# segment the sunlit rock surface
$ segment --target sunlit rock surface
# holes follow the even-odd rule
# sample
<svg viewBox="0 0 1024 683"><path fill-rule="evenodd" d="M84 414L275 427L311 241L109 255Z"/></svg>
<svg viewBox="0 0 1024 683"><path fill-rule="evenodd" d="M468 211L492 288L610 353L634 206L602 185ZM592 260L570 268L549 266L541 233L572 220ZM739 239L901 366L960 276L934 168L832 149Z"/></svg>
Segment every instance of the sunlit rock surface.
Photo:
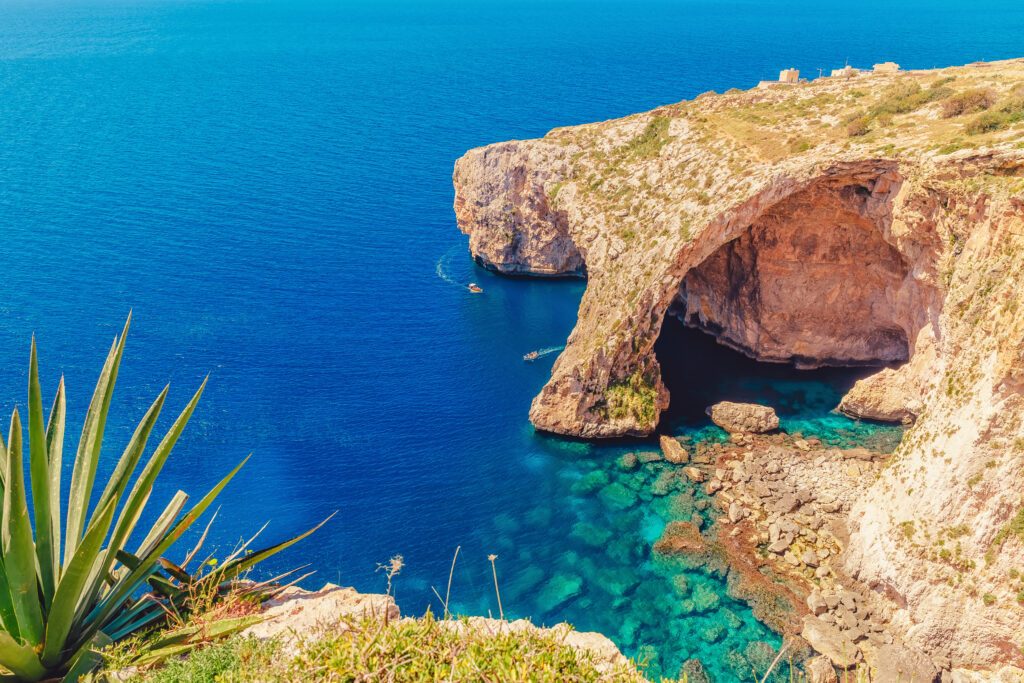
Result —
<svg viewBox="0 0 1024 683"><path fill-rule="evenodd" d="M1024 587L1010 572L1024 566L1024 154L1021 123L1006 123L1000 112L1024 111L1024 61L1016 60L938 70L864 76L697 98L618 120L555 130L540 140L510 142L472 150L456 163L456 215L477 260L504 273L587 274L588 282L576 326L529 415L538 429L590 438L650 434L670 401L653 348L669 312L756 358L800 365L888 363L895 366L859 383L843 403L843 411L858 416L914 423L894 459L852 509L850 545L842 557L849 574L891 600L908 643L967 667L1024 666L1020 639L1024 608L1016 597ZM992 112L943 117L941 101L976 87L992 90ZM980 126L981 115L997 124Z"/></svg>

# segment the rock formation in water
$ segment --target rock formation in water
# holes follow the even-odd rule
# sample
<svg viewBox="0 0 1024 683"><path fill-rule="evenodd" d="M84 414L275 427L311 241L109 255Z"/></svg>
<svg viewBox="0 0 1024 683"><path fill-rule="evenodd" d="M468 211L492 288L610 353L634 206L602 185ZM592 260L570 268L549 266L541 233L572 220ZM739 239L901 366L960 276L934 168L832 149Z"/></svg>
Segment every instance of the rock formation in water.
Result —
<svg viewBox="0 0 1024 683"><path fill-rule="evenodd" d="M891 365L855 385L840 406L852 416L914 423L891 462L852 508L849 546L843 555L846 572L893 602L894 620L911 644L970 668L1024 664L1024 402L1024 59L929 71L877 74L705 96L618 120L554 130L540 140L508 142L472 150L457 162L454 173L456 217L479 264L510 274L586 275L588 281L577 324L529 415L539 430L589 438L652 434L670 401L653 348L666 315L676 315L755 359L799 365Z"/></svg>
<svg viewBox="0 0 1024 683"><path fill-rule="evenodd" d="M770 407L753 404L723 401L707 408L706 412L714 423L731 434L738 433L764 433L778 429L780 422L775 410Z"/></svg>

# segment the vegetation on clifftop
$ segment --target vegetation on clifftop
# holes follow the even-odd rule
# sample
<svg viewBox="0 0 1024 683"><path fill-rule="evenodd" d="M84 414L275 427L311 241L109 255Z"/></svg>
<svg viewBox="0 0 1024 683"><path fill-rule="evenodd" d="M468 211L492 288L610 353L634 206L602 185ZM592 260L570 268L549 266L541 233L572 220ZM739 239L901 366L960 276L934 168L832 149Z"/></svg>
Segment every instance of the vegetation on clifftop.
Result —
<svg viewBox="0 0 1024 683"><path fill-rule="evenodd" d="M494 633L470 626L466 621L438 620L428 613L424 618L386 622L374 618L348 619L290 646L278 640L264 641L238 636L200 650L185 659L175 660L160 668L135 673L127 679L135 683L205 683L209 681L232 683L258 680L267 683L392 680L407 682L460 681L562 681L624 683L641 683L645 678L627 665L608 667L599 665L590 654L570 647L555 633L549 631L505 629Z"/></svg>

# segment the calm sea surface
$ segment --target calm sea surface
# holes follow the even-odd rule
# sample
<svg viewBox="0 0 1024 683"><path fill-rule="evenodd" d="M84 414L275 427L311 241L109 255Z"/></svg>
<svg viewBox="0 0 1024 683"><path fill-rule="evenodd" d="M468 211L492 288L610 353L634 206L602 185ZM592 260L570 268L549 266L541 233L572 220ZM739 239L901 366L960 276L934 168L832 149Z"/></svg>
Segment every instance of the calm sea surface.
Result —
<svg viewBox="0 0 1024 683"><path fill-rule="evenodd" d="M39 336L46 402L64 372L70 394L70 432L77 432L106 348L130 308L136 312L103 456L108 468L148 403L168 380L175 411L209 371L210 386L152 504L160 507L177 487L198 495L251 450L255 457L224 495L213 542L219 553L269 519L268 541L299 531L337 510L341 513L312 539L275 560L266 572L307 563L318 573L306 585L334 581L370 591L385 587L376 565L400 553L407 563L395 586L405 613L440 608L430 586L443 590L454 549L462 547L451 593L457 612L496 612L486 554L496 553L506 613L604 631L630 654L648 657L654 669L674 675L683 660L697 655L724 680L751 677L779 640L726 595L722 576L660 565L649 550L667 519L686 519L701 505L699 493L667 480L656 464L632 473L617 468L616 457L650 444L594 446L536 435L525 418L530 399L542 386L556 353L524 365L522 353L565 343L585 284L500 279L473 267L453 220L451 164L467 149L494 141L538 136L555 126L612 118L713 90L750 86L789 65L815 75L818 68L893 60L907 67L930 67L1024 55L1024 5L1017 0L896 2L859 9L843 3L686 0L678 2L315 2L65 2L0 3L0 284L0 393L5 411L24 400L29 335ZM700 417L699 406L717 396L751 397L777 405L787 427L848 443L878 431L828 414L850 373L803 374L760 369L680 331L678 341L697 359L700 392L673 416L675 429L720 439ZM484 295L469 296L463 286L472 279L485 287Z"/></svg>

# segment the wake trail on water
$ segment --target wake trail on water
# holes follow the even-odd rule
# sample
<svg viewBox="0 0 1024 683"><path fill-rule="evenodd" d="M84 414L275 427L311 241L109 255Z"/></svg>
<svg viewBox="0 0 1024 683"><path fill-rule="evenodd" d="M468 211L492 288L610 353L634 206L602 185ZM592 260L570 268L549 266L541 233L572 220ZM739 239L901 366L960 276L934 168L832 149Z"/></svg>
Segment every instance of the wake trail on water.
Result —
<svg viewBox="0 0 1024 683"><path fill-rule="evenodd" d="M541 358L564 349L564 345L560 346L555 346L542 348L537 350L537 358Z"/></svg>
<svg viewBox="0 0 1024 683"><path fill-rule="evenodd" d="M462 244L455 244L442 255L438 260L436 264L436 273L437 277L446 283L465 290L468 286L468 282L460 282L450 276L452 260L462 247Z"/></svg>

